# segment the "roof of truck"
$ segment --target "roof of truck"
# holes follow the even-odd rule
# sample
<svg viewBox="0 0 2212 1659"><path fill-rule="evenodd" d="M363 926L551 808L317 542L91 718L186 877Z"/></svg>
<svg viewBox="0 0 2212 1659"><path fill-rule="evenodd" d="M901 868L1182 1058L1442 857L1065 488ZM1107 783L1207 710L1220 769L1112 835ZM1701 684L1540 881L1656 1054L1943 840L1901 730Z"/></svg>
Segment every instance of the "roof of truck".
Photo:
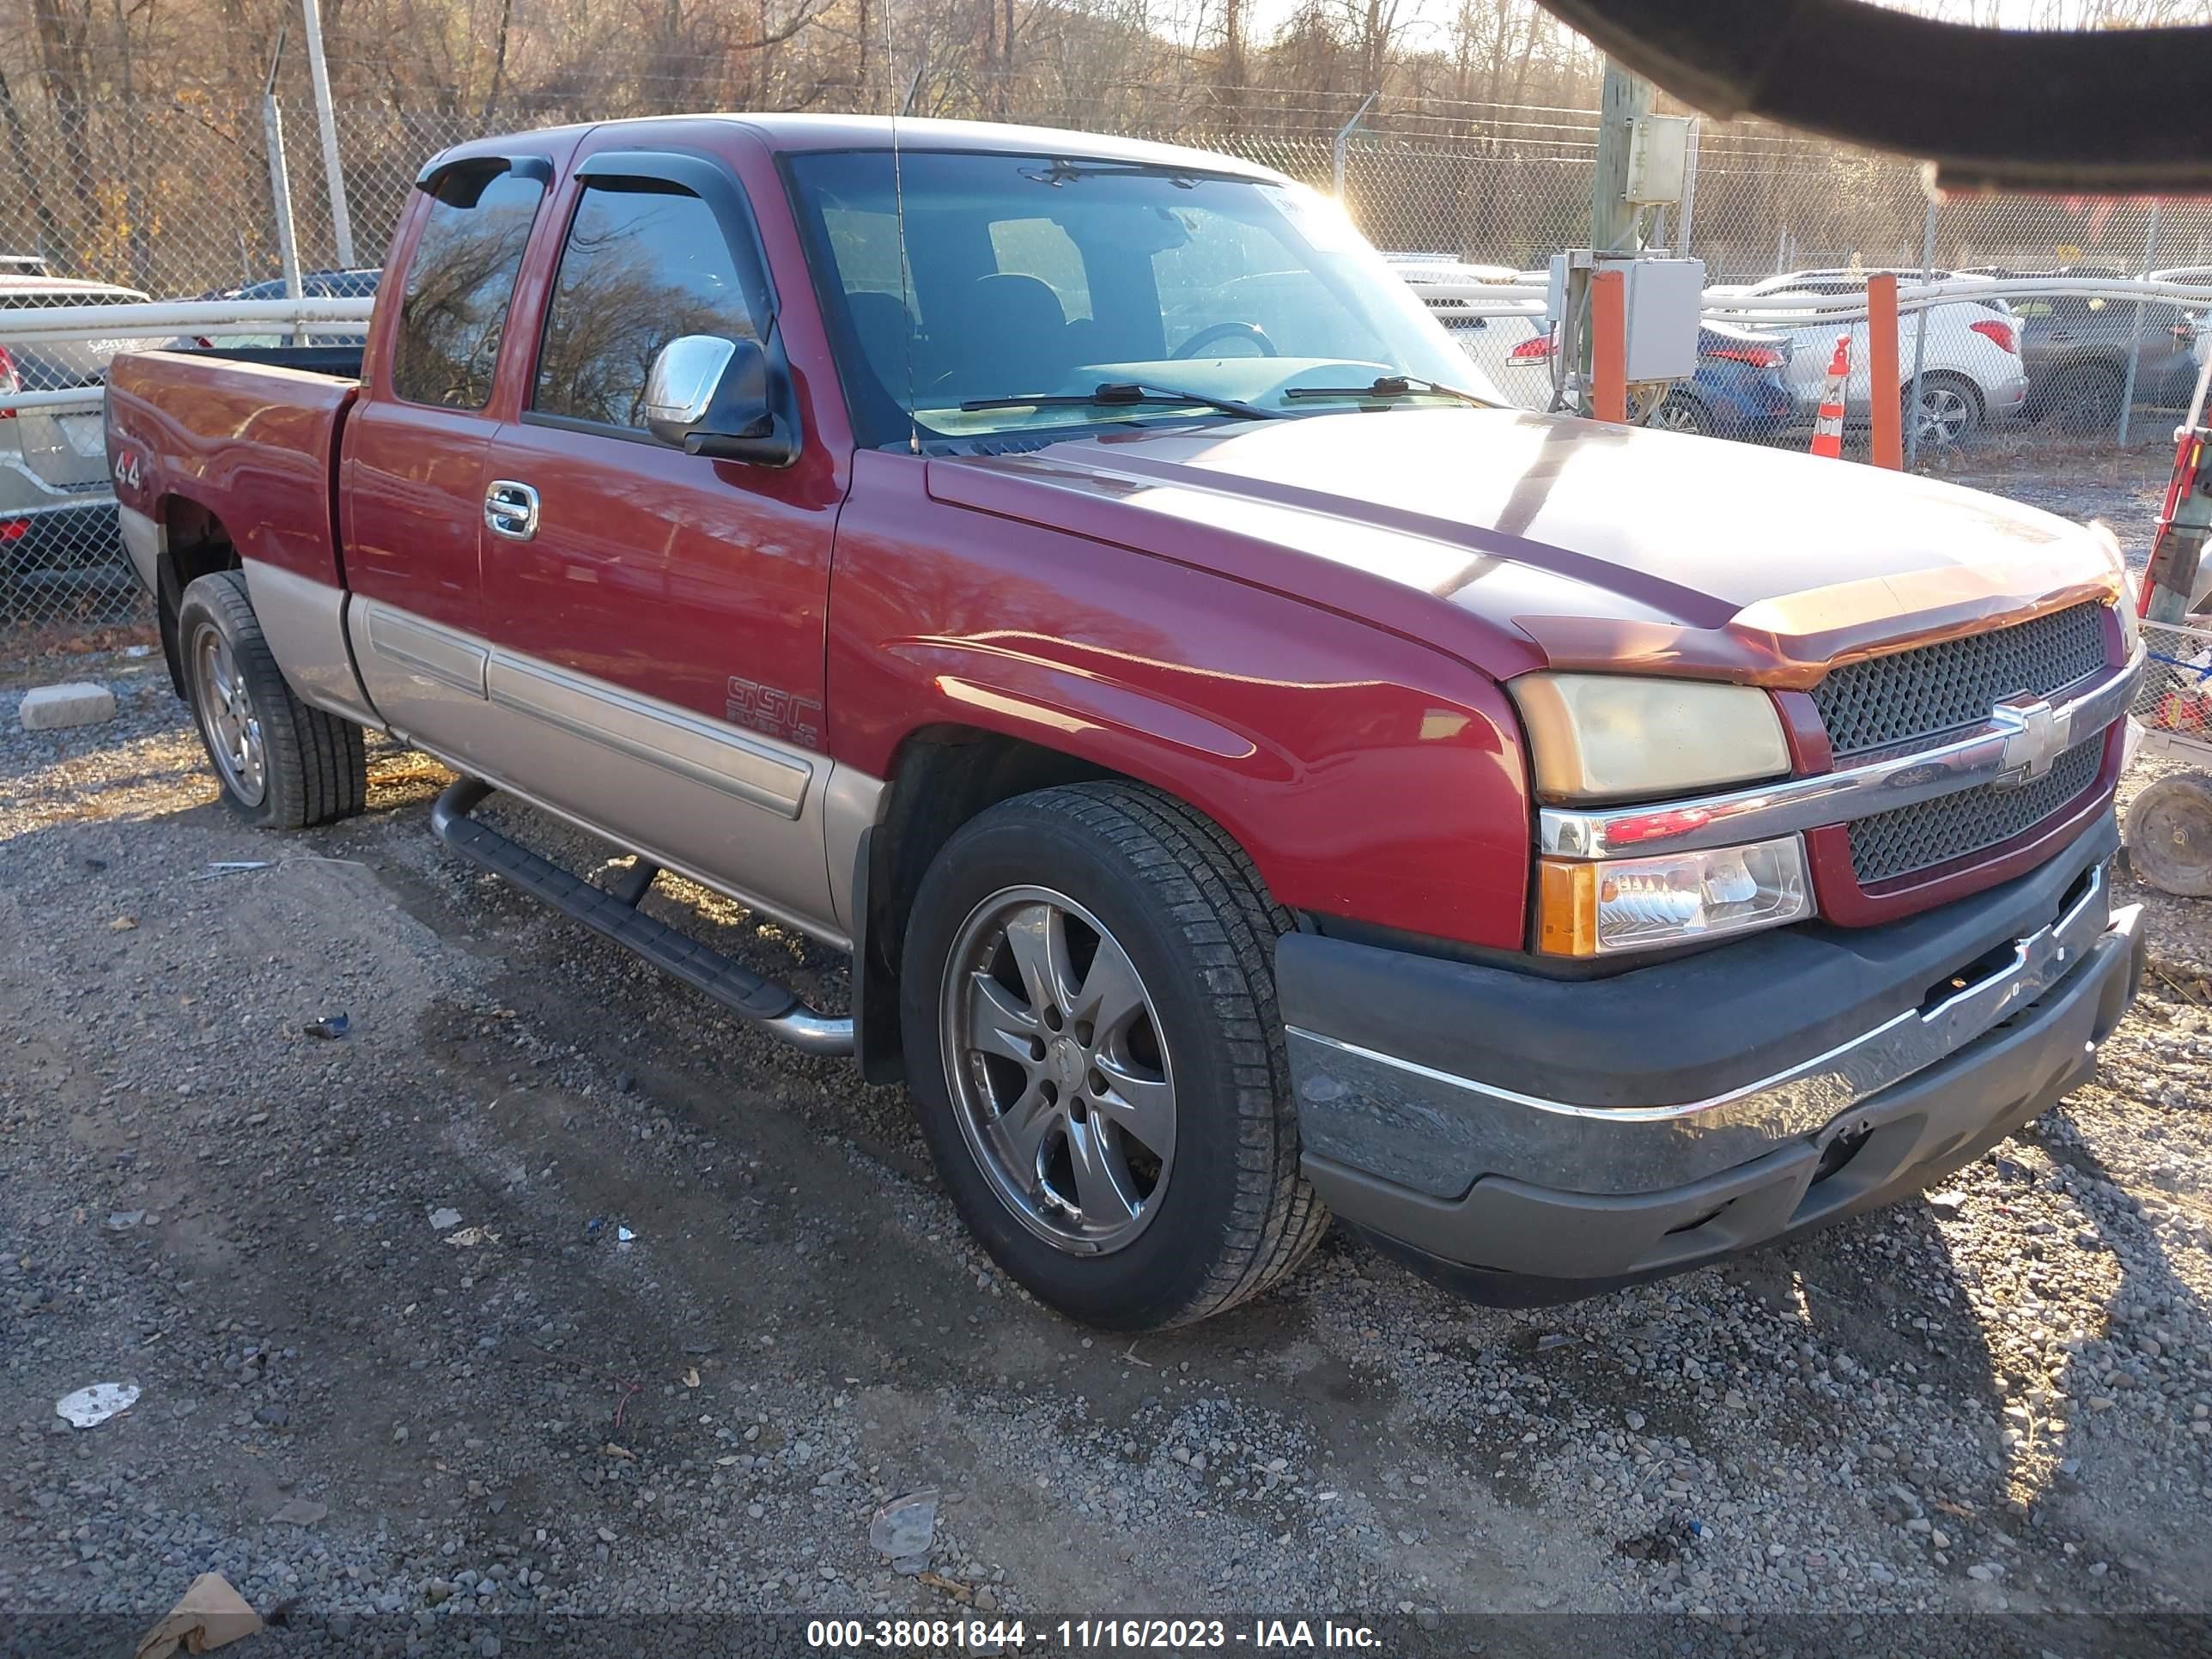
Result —
<svg viewBox="0 0 2212 1659"><path fill-rule="evenodd" d="M1061 129L981 122L841 114L728 112L657 117L576 125L465 143L445 153L448 156L495 153L518 137L572 134L623 127L664 129L672 126L732 125L742 128L779 152L882 149L891 146L895 127L899 147L913 151L955 150L1071 156L1240 173L1276 180L1285 176L1258 163L1203 149Z"/></svg>

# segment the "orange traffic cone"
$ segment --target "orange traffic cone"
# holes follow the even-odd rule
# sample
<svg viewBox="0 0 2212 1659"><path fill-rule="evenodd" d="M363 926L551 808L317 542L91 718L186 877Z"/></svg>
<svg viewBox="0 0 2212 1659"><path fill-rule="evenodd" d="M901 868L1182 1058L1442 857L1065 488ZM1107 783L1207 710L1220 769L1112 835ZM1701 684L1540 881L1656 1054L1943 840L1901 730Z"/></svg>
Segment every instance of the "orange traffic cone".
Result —
<svg viewBox="0 0 2212 1659"><path fill-rule="evenodd" d="M1848 355L1850 335L1839 334L1829 368L1824 397L1818 413L1809 452L1812 455L1841 459L1845 392L1849 371Z"/></svg>

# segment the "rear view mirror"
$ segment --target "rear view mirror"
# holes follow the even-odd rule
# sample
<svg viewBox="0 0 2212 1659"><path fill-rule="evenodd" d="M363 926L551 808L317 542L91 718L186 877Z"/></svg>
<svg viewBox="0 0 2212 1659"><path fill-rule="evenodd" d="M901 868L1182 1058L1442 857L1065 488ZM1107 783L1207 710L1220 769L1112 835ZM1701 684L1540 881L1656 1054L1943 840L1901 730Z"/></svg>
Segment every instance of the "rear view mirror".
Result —
<svg viewBox="0 0 2212 1659"><path fill-rule="evenodd" d="M778 396L775 369L758 340L687 334L669 342L656 357L647 379L643 402L645 425L654 438L690 453L778 467L792 465L799 457L795 433L775 412L787 400Z"/></svg>

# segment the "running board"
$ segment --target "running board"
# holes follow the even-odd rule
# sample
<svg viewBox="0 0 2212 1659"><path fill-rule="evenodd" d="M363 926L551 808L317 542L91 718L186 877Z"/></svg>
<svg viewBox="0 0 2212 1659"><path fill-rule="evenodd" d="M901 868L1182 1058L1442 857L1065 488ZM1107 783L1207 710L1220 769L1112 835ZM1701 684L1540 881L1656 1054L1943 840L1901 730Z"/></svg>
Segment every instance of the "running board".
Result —
<svg viewBox="0 0 2212 1659"><path fill-rule="evenodd" d="M854 1052L854 1021L825 1017L807 1007L792 990L763 978L722 954L653 919L636 908L660 870L642 856L612 890L598 888L469 816L494 790L494 786L464 776L447 787L432 808L432 830L446 846L676 977L776 1037L808 1054L847 1057Z"/></svg>

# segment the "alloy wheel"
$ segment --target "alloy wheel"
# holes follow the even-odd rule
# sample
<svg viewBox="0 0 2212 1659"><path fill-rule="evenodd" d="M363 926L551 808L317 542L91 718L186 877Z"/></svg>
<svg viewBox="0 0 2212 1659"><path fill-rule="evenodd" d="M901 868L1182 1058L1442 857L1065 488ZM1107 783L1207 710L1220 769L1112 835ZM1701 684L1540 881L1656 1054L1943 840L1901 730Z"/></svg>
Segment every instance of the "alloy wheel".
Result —
<svg viewBox="0 0 2212 1659"><path fill-rule="evenodd" d="M939 1006L943 1048L959 1129L994 1194L1031 1233L1072 1255L1102 1255L1129 1246L1157 1217L1174 1166L1177 1112L1173 1072L1152 1000L1127 951L1099 920L1071 898L1045 887L1023 886L997 891L975 908L955 937Z"/></svg>
<svg viewBox="0 0 2212 1659"><path fill-rule="evenodd" d="M1963 393L1954 387L1939 385L1923 386L1919 402L1917 425L1920 441L1926 444L1948 445L1958 441L1972 425L1973 410Z"/></svg>
<svg viewBox="0 0 2212 1659"><path fill-rule="evenodd" d="M233 650L218 629L211 626L201 629L193 649L194 682L201 712L209 734L210 754L227 787L245 805L258 805L267 787L266 754L263 726Z"/></svg>

